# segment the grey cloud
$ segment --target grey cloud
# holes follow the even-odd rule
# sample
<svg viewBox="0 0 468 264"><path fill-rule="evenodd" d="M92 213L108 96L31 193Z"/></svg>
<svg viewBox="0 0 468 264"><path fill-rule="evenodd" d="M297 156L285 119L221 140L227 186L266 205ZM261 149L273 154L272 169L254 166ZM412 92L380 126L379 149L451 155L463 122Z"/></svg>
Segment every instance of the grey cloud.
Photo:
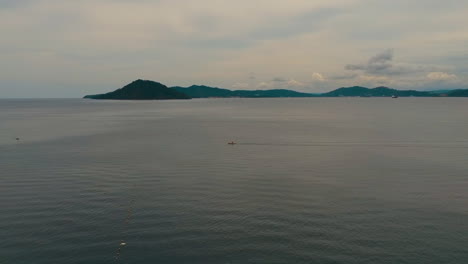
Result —
<svg viewBox="0 0 468 264"><path fill-rule="evenodd" d="M404 75L418 73L425 73L433 71L444 71L448 69L445 67L434 65L411 64L407 63L394 62L394 53L393 49L388 49L370 58L367 63L363 64L349 64L345 66L345 69L351 71L361 71L369 75L385 76L400 75Z"/></svg>
<svg viewBox="0 0 468 264"><path fill-rule="evenodd" d="M334 80L347 80L354 79L358 77L358 74L349 74L347 75L334 75L329 77L329 79Z"/></svg>
<svg viewBox="0 0 468 264"><path fill-rule="evenodd" d="M205 37L194 36L189 40L184 41L182 45L208 49L243 49L255 45L258 41L281 39L295 36L319 30L323 22L342 13L344 10L337 8L322 8L306 11L298 15L278 19L271 23L261 25L257 25L254 29L236 35L232 35L217 37ZM197 32L203 32L211 30L217 24L225 18L210 15L208 18L201 19L196 17L191 21L193 25L197 25Z"/></svg>
<svg viewBox="0 0 468 264"><path fill-rule="evenodd" d="M385 80L394 88L458 86L464 88L468 83L468 42L466 16L468 7L465 0L415 0L373 1L367 0L267 1L226 1L204 0L197 1L143 0L62 1L58 0L0 0L0 30L2 38L0 42L0 96L79 96L83 94L101 92L90 87L118 87L136 76L159 81L172 85L187 85L193 83L211 83L215 86L229 87L233 84L248 85L252 90L259 81L266 80L267 86L288 87L288 82L296 83L295 89L327 91L343 85L360 85L367 82L373 87ZM457 75L459 82L435 82L425 77L432 72L443 72ZM311 78L312 70L326 74L326 82ZM365 50L380 50L384 52L365 55ZM393 46L396 52L384 49ZM294 76L296 82L291 81L288 76ZM355 56L362 56L358 61Z"/></svg>
<svg viewBox="0 0 468 264"><path fill-rule="evenodd" d="M394 53L392 49L388 49L388 50L376 55L369 60L369 64L379 64L388 62L393 60Z"/></svg>
<svg viewBox="0 0 468 264"><path fill-rule="evenodd" d="M388 49L370 58L366 64L349 64L345 66L346 70L356 71L360 70L370 74L386 74L390 73L393 66L392 60L393 62L394 53L392 49Z"/></svg>
<svg viewBox="0 0 468 264"><path fill-rule="evenodd" d="M321 25L321 23L332 17L336 16L344 10L337 8L322 8L308 11L293 17L288 17L287 19L281 20L273 24L259 29L255 31L251 32L251 38L263 40L264 39L275 39L288 37L305 33L310 32L316 31Z"/></svg>

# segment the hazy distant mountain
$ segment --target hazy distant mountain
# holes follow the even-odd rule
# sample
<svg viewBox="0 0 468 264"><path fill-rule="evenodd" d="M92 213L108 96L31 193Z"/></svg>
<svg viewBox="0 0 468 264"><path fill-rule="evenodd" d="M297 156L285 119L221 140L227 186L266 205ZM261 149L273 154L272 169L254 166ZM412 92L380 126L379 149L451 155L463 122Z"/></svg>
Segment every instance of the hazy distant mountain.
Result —
<svg viewBox="0 0 468 264"><path fill-rule="evenodd" d="M322 94L321 96L328 97L340 97L344 96L349 97L389 97L393 96L406 97L410 96L421 97L433 97L438 95L433 93L420 91L410 90L399 90L393 89L386 87L379 87L371 89L365 87L356 86L352 87L345 87L337 89L327 93Z"/></svg>
<svg viewBox="0 0 468 264"><path fill-rule="evenodd" d="M125 100L157 100L180 99L190 99L190 97L183 93L177 91L157 82L144 80L137 80L115 91L103 94L91 95L87 95L83 98L96 99L102 99Z"/></svg>
<svg viewBox="0 0 468 264"><path fill-rule="evenodd" d="M195 85L188 87L171 87L178 91L186 94L194 98L224 97L232 97L255 98L290 97L314 97L319 95L314 94L297 92L297 91L283 89L263 90L231 90L214 87L210 87L201 85Z"/></svg>

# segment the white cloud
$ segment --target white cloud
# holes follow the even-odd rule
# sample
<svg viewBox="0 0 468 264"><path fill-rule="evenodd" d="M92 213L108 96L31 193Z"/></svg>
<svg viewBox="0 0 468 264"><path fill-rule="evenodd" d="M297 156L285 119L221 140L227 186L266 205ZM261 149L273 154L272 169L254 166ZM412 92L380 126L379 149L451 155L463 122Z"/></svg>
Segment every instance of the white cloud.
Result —
<svg viewBox="0 0 468 264"><path fill-rule="evenodd" d="M323 82L327 80L326 79L323 75L323 74L315 72L312 75L312 79L315 81Z"/></svg>
<svg viewBox="0 0 468 264"><path fill-rule="evenodd" d="M305 84L299 81L293 79L289 79L291 80L288 80L287 85L289 87L303 87Z"/></svg>
<svg viewBox="0 0 468 264"><path fill-rule="evenodd" d="M256 88L259 89L267 89L272 88L272 84L268 82L259 82L261 83L257 84Z"/></svg>
<svg viewBox="0 0 468 264"><path fill-rule="evenodd" d="M427 78L434 81L452 81L457 80L457 76L455 74L451 74L443 72L432 72L428 74L427 73Z"/></svg>

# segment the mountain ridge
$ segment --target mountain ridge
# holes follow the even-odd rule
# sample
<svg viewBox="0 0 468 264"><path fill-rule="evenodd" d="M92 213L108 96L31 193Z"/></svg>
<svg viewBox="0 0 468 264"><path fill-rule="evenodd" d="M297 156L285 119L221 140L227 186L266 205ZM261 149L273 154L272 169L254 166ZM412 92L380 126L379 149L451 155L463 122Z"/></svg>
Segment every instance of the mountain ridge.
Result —
<svg viewBox="0 0 468 264"><path fill-rule="evenodd" d="M382 86L374 88L369 88L358 86L351 87L344 87L336 89L327 93L322 94L323 97L341 97L345 96L350 97L389 97L393 96L406 97L410 96L421 97L433 97L438 95L428 92L424 91L408 90L398 90Z"/></svg>
<svg viewBox="0 0 468 264"><path fill-rule="evenodd" d="M226 97L235 97L258 98L283 97L315 97L316 95L310 93L306 93L285 89L256 90L231 90L215 87L211 87L203 85L193 85L189 87L184 87L176 86L171 88L175 89L180 92L187 94L193 98Z"/></svg>
<svg viewBox="0 0 468 264"><path fill-rule="evenodd" d="M394 96L401 97L439 97L443 96L454 97L468 97L468 89L449 90L429 91L407 90L400 90L382 86L370 88L360 86L344 87L338 88L329 92L323 93L308 93L285 89L257 90L230 90L217 87L213 87L202 85L194 85L187 87L176 86L171 88L173 88L181 92L185 93L194 98L227 97L243 97L250 98L273 97L390 97Z"/></svg>

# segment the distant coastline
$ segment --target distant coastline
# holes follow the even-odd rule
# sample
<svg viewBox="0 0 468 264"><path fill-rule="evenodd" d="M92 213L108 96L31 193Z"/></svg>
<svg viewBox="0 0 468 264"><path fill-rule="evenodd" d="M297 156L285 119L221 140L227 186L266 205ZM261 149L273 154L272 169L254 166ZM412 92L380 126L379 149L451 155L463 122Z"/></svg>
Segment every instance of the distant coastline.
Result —
<svg viewBox="0 0 468 264"><path fill-rule="evenodd" d="M260 90L232 90L201 85L193 85L189 87L183 87L177 86L173 87L169 87L157 82L146 80L137 80L119 89L105 94L87 95L83 98L92 99L125 100L161 100L180 99L203 98L264 98L303 97L468 97L468 89L434 91L399 90L381 86L383 87L370 88L358 86L348 87L342 87L326 93L307 93L284 89Z"/></svg>

